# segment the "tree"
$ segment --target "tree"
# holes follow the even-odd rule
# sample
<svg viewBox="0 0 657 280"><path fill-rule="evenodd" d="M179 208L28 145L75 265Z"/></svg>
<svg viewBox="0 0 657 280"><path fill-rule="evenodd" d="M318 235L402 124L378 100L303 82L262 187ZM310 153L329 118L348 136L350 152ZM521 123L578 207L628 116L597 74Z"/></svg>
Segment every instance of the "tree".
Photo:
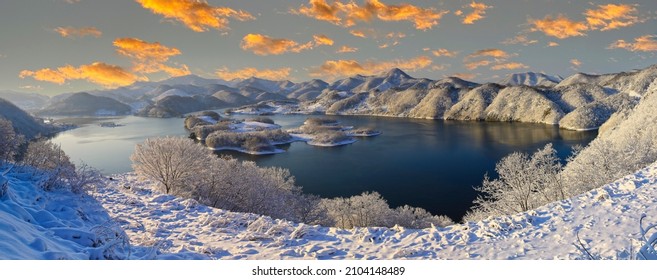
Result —
<svg viewBox="0 0 657 280"><path fill-rule="evenodd" d="M131 157L133 164L133 169L139 174L150 178L157 181L163 186L165 193L170 194L181 194L189 191L188 184L198 179L199 176L204 173L208 164L214 156L211 151L195 143L191 139L176 137L167 137L163 138L148 139L142 144L137 144L135 150Z"/></svg>
<svg viewBox="0 0 657 280"><path fill-rule="evenodd" d="M11 121L5 119L0 117L0 161L13 161L15 157L18 152L20 146L24 143L25 139L22 135L16 133L12 125Z"/></svg>
<svg viewBox="0 0 657 280"><path fill-rule="evenodd" d="M547 144L544 148L539 150L532 155L516 152L504 158L495 166L499 179L491 179L486 175L482 185L475 189L482 194L476 198L473 209L464 219L469 220L479 219L491 216L507 215L527 211L551 202L564 199L569 196L560 174L562 166L551 144Z"/></svg>
<svg viewBox="0 0 657 280"><path fill-rule="evenodd" d="M35 175L40 175L42 178L41 187L45 190L50 190L61 187L69 187L68 183L77 177L75 164L71 163L70 159L61 148L60 146L49 141L44 140L40 140L30 143L22 159L21 163L33 167L37 170Z"/></svg>

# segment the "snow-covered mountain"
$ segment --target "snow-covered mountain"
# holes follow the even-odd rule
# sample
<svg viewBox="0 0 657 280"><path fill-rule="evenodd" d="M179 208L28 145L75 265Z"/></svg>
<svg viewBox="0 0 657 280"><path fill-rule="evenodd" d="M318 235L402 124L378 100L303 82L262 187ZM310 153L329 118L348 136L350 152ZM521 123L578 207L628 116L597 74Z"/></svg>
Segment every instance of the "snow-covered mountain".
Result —
<svg viewBox="0 0 657 280"><path fill-rule="evenodd" d="M520 73L510 74L498 83L498 84L513 86L523 85L528 86L541 86L550 87L555 86L560 83L563 79L562 77L549 75L543 73L528 72L524 73Z"/></svg>
<svg viewBox="0 0 657 280"><path fill-rule="evenodd" d="M31 111L36 111L44 107L50 98L47 96L35 93L19 92L8 90L0 90L0 98L4 99L12 103L17 106L23 110L33 112Z"/></svg>
<svg viewBox="0 0 657 280"><path fill-rule="evenodd" d="M25 136L29 141L39 135L49 135L57 131L57 129L46 124L41 120L35 118L31 115L7 100L0 98L0 118L11 121L13 125L14 131Z"/></svg>

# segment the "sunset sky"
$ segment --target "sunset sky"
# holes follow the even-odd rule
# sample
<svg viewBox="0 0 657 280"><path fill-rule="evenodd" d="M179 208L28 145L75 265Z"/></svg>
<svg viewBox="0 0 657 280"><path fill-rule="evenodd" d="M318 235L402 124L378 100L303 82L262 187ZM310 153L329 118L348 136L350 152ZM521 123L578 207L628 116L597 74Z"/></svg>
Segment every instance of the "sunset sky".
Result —
<svg viewBox="0 0 657 280"><path fill-rule="evenodd" d="M288 79L296 82L319 78L329 81L355 74L373 75L397 66L413 76L437 79L447 76L457 76L478 82L499 80L509 73L531 71L566 76L577 72L600 73L627 71L657 63L657 2L653 0L613 1L518 0L430 1L355 0L351 1L315 0L292 1L270 0L229 1L159 0L28 0L0 2L0 89L51 94L121 86L138 81L155 81L174 76L190 74L228 80L253 76L277 80Z"/></svg>

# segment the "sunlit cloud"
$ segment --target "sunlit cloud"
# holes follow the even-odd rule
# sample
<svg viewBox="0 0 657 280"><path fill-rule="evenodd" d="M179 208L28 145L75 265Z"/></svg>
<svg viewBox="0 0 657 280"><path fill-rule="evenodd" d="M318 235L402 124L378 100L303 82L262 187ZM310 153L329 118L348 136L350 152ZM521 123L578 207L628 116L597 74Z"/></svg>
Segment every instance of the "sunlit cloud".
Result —
<svg viewBox="0 0 657 280"><path fill-rule="evenodd" d="M511 55L505 51L500 49L490 48L492 49L485 49L477 51L467 56L466 59L470 59L482 57L490 57L500 59L505 59L510 57Z"/></svg>
<svg viewBox="0 0 657 280"><path fill-rule="evenodd" d="M340 53L352 53L358 51L358 48L354 47L350 47L350 46L343 45L335 52Z"/></svg>
<svg viewBox="0 0 657 280"><path fill-rule="evenodd" d="M24 78L31 77L36 80L53 83L60 85L64 84L68 81L73 80L83 80L106 87L125 86L133 83L137 81L146 81L147 78L137 76L119 66L111 65L101 62L94 62L94 63L77 67L68 65L54 69L46 68L34 71L28 70L21 71L19 77Z"/></svg>
<svg viewBox="0 0 657 280"><path fill-rule="evenodd" d="M165 46L158 42L153 42L153 43L134 38L118 38L113 43L116 48L117 53L132 60L134 72L147 74L151 73L164 72L171 76L178 76L187 75L191 73L186 65L183 65L177 68L164 64L173 56L181 55L180 49Z"/></svg>
<svg viewBox="0 0 657 280"><path fill-rule="evenodd" d="M334 41L330 38L325 35L313 35L313 39L314 39L316 45L327 45L332 46L334 43Z"/></svg>
<svg viewBox="0 0 657 280"><path fill-rule="evenodd" d="M483 19L487 9L493 8L483 3L472 2L466 6L473 9L473 11L463 17L462 22L464 24L473 24L477 21ZM459 15L463 15L463 11Z"/></svg>
<svg viewBox="0 0 657 280"><path fill-rule="evenodd" d="M508 63L504 63L492 66L491 69L492 70L509 70L524 69L529 68L529 67L522 63L514 62L510 62Z"/></svg>
<svg viewBox="0 0 657 280"><path fill-rule="evenodd" d="M581 22L573 21L562 15L560 15L555 18L547 15L544 19L530 20L530 24L534 26L531 29L532 32L539 31L544 33L545 35L555 37L561 39L578 36L586 36L585 31L590 30L586 22Z"/></svg>
<svg viewBox="0 0 657 280"><path fill-rule="evenodd" d="M431 70L434 71L442 71L447 69L452 65L446 64L442 64L438 65L432 65Z"/></svg>
<svg viewBox="0 0 657 280"><path fill-rule="evenodd" d="M493 62L494 61L486 60L478 60L476 61L466 62L466 64L464 65L466 69L471 70L477 69L477 68L491 65Z"/></svg>
<svg viewBox="0 0 657 280"><path fill-rule="evenodd" d="M162 15L164 18L179 21L192 30L198 32L203 32L212 29L223 30L228 28L229 18L243 21L256 19L251 14L247 12L226 7L217 7L209 5L208 2L195 0L135 0L141 5L155 14Z"/></svg>
<svg viewBox="0 0 657 280"><path fill-rule="evenodd" d="M284 80L289 78L290 73L292 69L290 68L268 69L259 69L251 67L244 68L237 70L231 71L226 67L216 70L216 75L220 78L228 81L236 79L245 79L255 77L272 80Z"/></svg>
<svg viewBox="0 0 657 280"><path fill-rule="evenodd" d="M360 74L361 75L373 75L387 71L393 68L398 68L407 71L415 71L427 68L432 64L431 58L425 56L421 56L405 60L401 59L388 61L371 61L359 62L355 60L329 60L325 62L320 66L311 69L310 76L328 79L332 79Z"/></svg>
<svg viewBox="0 0 657 280"><path fill-rule="evenodd" d="M634 42L627 42L624 40L618 40L610 45L608 48L611 49L616 49L620 48L628 50L634 52L657 52L657 35L645 35L634 39Z"/></svg>
<svg viewBox="0 0 657 280"><path fill-rule="evenodd" d="M379 0L366 0L363 5L353 2L344 3L338 0L329 3L325 0L309 0L308 5L302 5L297 9L291 9L292 13L306 16L317 20L326 21L339 26L346 27L352 27L358 22L369 22L375 18L384 21L408 21L414 23L415 28L419 30L426 30L438 25L439 21L448 11L438 11L433 8L423 8L407 3L403 3L396 5L390 5L383 3Z"/></svg>
<svg viewBox="0 0 657 280"><path fill-rule="evenodd" d="M573 69L575 69L579 68L582 64L582 62L580 60L576 59L572 59L570 60L570 64L571 64Z"/></svg>
<svg viewBox="0 0 657 280"><path fill-rule="evenodd" d="M510 38L507 39L501 42L501 44L508 45L515 45L519 44L525 46L533 45L534 44L538 43L538 40L534 40L530 39L525 35L517 35L516 37Z"/></svg>
<svg viewBox="0 0 657 280"><path fill-rule="evenodd" d="M314 35L312 41L302 44L292 40L283 38L274 38L260 34L248 34L242 38L241 48L246 51L250 51L257 55L265 56L270 55L279 55L285 53L298 53L305 50L311 49L317 46L324 45L333 45L333 40L324 35Z"/></svg>
<svg viewBox="0 0 657 280"><path fill-rule="evenodd" d="M406 34L401 32L390 32L386 34L385 37L389 39L393 39L398 38L398 39L405 38L406 36Z"/></svg>
<svg viewBox="0 0 657 280"><path fill-rule="evenodd" d="M368 38L367 37L364 31L358 30L349 30L350 34L356 37L364 38Z"/></svg>
<svg viewBox="0 0 657 280"><path fill-rule="evenodd" d="M456 51L450 51L446 49L442 48L440 49L439 49L431 51L432 54L437 57L455 57L460 52ZM426 49L426 51L429 51L431 49Z"/></svg>
<svg viewBox="0 0 657 280"><path fill-rule="evenodd" d="M548 43L548 47L555 47L560 45L559 43L551 41L551 42Z"/></svg>
<svg viewBox="0 0 657 280"><path fill-rule="evenodd" d="M643 21L637 16L637 5L625 4L608 4L606 5L599 5L597 9L592 9L585 11L586 20L591 29L599 29L603 31L615 29L630 26Z"/></svg>
<svg viewBox="0 0 657 280"><path fill-rule="evenodd" d="M65 27L58 27L53 30L62 36L62 37L67 38L83 37L88 36L92 36L98 38L102 36L102 32L94 27L87 27L77 28L69 26Z"/></svg>

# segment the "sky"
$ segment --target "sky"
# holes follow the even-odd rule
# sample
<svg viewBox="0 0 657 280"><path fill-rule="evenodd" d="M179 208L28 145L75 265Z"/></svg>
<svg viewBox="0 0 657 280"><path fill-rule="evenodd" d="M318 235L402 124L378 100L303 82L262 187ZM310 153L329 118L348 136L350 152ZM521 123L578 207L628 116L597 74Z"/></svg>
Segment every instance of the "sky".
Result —
<svg viewBox="0 0 657 280"><path fill-rule="evenodd" d="M9 0L0 2L0 89L51 94L124 86L139 81L155 81L188 74L227 80L255 77L300 82L315 78L331 81L356 74L373 75L397 67L416 77L435 79L454 76L477 82L499 81L508 74L532 71L567 77L577 72L606 73L634 70L657 63L657 0L614 1L516 0L407 0L403 1L381 0L292 0L206 1L184 0Z"/></svg>

